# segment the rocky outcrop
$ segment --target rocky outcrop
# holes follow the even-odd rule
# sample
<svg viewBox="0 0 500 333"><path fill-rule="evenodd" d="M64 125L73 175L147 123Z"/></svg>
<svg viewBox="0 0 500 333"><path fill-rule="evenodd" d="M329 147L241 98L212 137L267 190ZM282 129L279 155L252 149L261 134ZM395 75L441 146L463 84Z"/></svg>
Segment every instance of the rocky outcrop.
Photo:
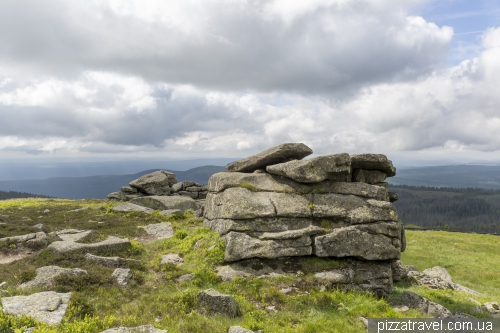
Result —
<svg viewBox="0 0 500 333"><path fill-rule="evenodd" d="M53 291L48 291L25 296L3 297L1 300L3 308L3 312L7 314L20 316L25 315L32 317L36 320L46 323L50 325L60 324L66 312L71 295L71 293L57 293Z"/></svg>
<svg viewBox="0 0 500 333"><path fill-rule="evenodd" d="M471 289L454 282L451 276L445 268L438 266L426 269L422 273L415 270L412 270L407 273L407 276L418 284L427 287L431 289L449 289L457 291L464 292L477 296L481 295L480 293Z"/></svg>
<svg viewBox="0 0 500 333"><path fill-rule="evenodd" d="M396 175L391 161L381 154L350 155L345 153L314 157L308 160L299 160L301 154L307 150L300 144L295 144L301 147L301 153L292 159L292 153L281 159L266 159L268 155L284 148L279 146L228 166L227 171L213 175L207 185L208 193L204 210L204 225L218 232L225 238L225 262L231 262L254 258L271 259L275 258L313 255L318 257L355 259L381 264L387 278L385 292L389 292L392 287L392 278L391 262L398 260L406 245L403 226L393 205L387 188L381 184L387 177ZM264 167L268 173L249 173ZM370 283L357 283L368 289Z"/></svg>
<svg viewBox="0 0 500 333"><path fill-rule="evenodd" d="M48 240L46 234L43 232L35 232L37 233L32 233L24 235L0 238L0 243L6 242L14 245L13 249L20 249L27 248L37 250L45 248L48 244Z"/></svg>
<svg viewBox="0 0 500 333"><path fill-rule="evenodd" d="M188 181L177 182L176 176L172 173L164 170L160 170L143 176L129 183L130 186L122 186L119 191L108 194L108 200L123 201L129 201L143 197L154 196L182 196L194 199L204 199L207 193L207 189L199 183Z"/></svg>
<svg viewBox="0 0 500 333"><path fill-rule="evenodd" d="M87 271L77 268L63 268L56 266L45 266L39 268L36 270L37 274L33 280L23 283L20 286L21 289L46 288L52 287L55 278L62 276L72 276L87 275Z"/></svg>
<svg viewBox="0 0 500 333"><path fill-rule="evenodd" d="M132 211L141 212L145 212L143 213L151 214L154 210L150 208L128 202L124 202L110 209L117 212L134 212Z"/></svg>
<svg viewBox="0 0 500 333"><path fill-rule="evenodd" d="M147 196L139 198L133 199L130 203L156 210L161 210L159 211L177 209L183 212L189 209L196 210L197 206L195 202L192 198L180 196L158 196Z"/></svg>
<svg viewBox="0 0 500 333"><path fill-rule="evenodd" d="M105 330L100 333L168 333L168 331L155 328L153 325L142 325L144 326L132 327L134 328L124 327L119 327Z"/></svg>

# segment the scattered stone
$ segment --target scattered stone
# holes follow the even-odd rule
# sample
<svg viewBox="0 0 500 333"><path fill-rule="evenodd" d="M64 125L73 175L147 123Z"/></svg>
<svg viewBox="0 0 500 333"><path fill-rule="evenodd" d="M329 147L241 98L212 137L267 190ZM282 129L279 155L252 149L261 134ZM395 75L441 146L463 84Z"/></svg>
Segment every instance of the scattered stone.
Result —
<svg viewBox="0 0 500 333"><path fill-rule="evenodd" d="M368 319L364 317L360 317L362 316L358 317L358 318L363 324L365 328L368 328Z"/></svg>
<svg viewBox="0 0 500 333"><path fill-rule="evenodd" d="M2 288L7 285L7 282L5 281L1 283L0 284L0 288Z"/></svg>
<svg viewBox="0 0 500 333"><path fill-rule="evenodd" d="M186 274L181 276L177 278L177 282L182 283L180 282L185 282L190 281L194 279L194 274L192 273L188 274Z"/></svg>
<svg viewBox="0 0 500 333"><path fill-rule="evenodd" d="M56 266L46 266L36 269L37 275L33 280L23 283L19 287L22 289L45 288L49 288L53 286L54 279L60 276L74 276L87 275L87 271L77 268L63 268Z"/></svg>
<svg viewBox="0 0 500 333"><path fill-rule="evenodd" d="M153 212L153 209L149 208L139 205L128 202L126 202L113 207L111 210L119 212L130 212L135 211L142 212L150 214Z"/></svg>
<svg viewBox="0 0 500 333"><path fill-rule="evenodd" d="M260 153L240 160L232 163L227 166L225 170L227 172L248 172L250 173L258 169L264 169L268 166L293 160L300 160L308 155L312 154L312 150L302 143L286 143L268 149Z"/></svg>
<svg viewBox="0 0 500 333"><path fill-rule="evenodd" d="M231 326L228 331L227 333L255 333L255 332L248 329L242 328L244 327L236 326Z"/></svg>
<svg viewBox="0 0 500 333"><path fill-rule="evenodd" d="M392 177L396 175L396 168L392 165L392 161L388 160L386 156L382 154L360 154L358 155L351 155L351 165L353 169L378 170L384 172L388 177Z"/></svg>
<svg viewBox="0 0 500 333"><path fill-rule="evenodd" d="M171 185L177 183L176 176L172 173L164 170L160 170L143 176L129 183L130 186L135 188L139 191L151 195L169 195L171 192Z"/></svg>
<svg viewBox="0 0 500 333"><path fill-rule="evenodd" d="M0 238L0 242L4 241L8 241L14 243L17 249L21 249L26 247L32 249L36 249L36 250L44 248L47 246L48 242L47 235L43 232L35 232L37 233L32 233L24 235L10 237Z"/></svg>
<svg viewBox="0 0 500 333"><path fill-rule="evenodd" d="M169 210L164 210L160 211L160 214L166 217L173 216L171 215L177 214L175 215L180 215L182 214L182 210L178 209L167 209Z"/></svg>
<svg viewBox="0 0 500 333"><path fill-rule="evenodd" d="M112 276L116 278L118 284L123 287L127 286L128 282L131 280L132 276L131 270L129 269L120 268L116 268L112 274Z"/></svg>
<svg viewBox="0 0 500 333"><path fill-rule="evenodd" d="M170 253L170 254L163 255L161 260L161 264L173 264L177 266L181 266L185 260L182 258L177 254Z"/></svg>
<svg viewBox="0 0 500 333"><path fill-rule="evenodd" d="M409 310L409 307L405 305L400 305L396 306L393 306L393 309L397 312L405 312Z"/></svg>
<svg viewBox="0 0 500 333"><path fill-rule="evenodd" d="M500 303L496 302L486 302L488 303L484 303L481 307L482 310L488 312L494 318L500 318Z"/></svg>
<svg viewBox="0 0 500 333"><path fill-rule="evenodd" d="M351 175L350 156L344 152L343 154L339 154L315 157L308 160L296 160L278 164L267 166L265 170L269 173L283 176L294 180L300 183L318 183L325 180L331 180L341 182L351 182Z"/></svg>
<svg viewBox="0 0 500 333"><path fill-rule="evenodd" d="M149 235L157 238L158 239L167 239L173 237L174 233L171 223L165 222L164 223L152 224L145 226L138 226L138 228L141 228L145 230Z"/></svg>
<svg viewBox="0 0 500 333"><path fill-rule="evenodd" d="M208 289L203 291L202 291L197 294L198 301L201 307L205 309L210 314L218 313L226 315L229 317L234 317L238 316L239 312L238 306L235 300L232 296L222 294L217 291L213 289Z"/></svg>
<svg viewBox="0 0 500 333"><path fill-rule="evenodd" d="M418 309L424 313L430 316L438 318L449 318L453 317L452 313L442 305L432 302L425 298L417 294L412 292L404 291L402 297L402 304L412 308Z"/></svg>
<svg viewBox="0 0 500 333"><path fill-rule="evenodd" d="M60 253L77 252L77 251L81 252L86 251L94 253L108 252L113 251L120 251L125 250L131 247L131 244L128 238L124 239L112 236L109 236L106 240L96 243L92 243L88 244L78 243L70 241L56 241L50 244L48 247Z"/></svg>
<svg viewBox="0 0 500 333"><path fill-rule="evenodd" d="M42 212L46 214L50 212L50 210L48 209L46 209Z"/></svg>
<svg viewBox="0 0 500 333"><path fill-rule="evenodd" d="M90 209L90 206L86 206L84 207L68 211L67 212L69 213L78 212Z"/></svg>
<svg viewBox="0 0 500 333"><path fill-rule="evenodd" d="M63 229L65 230L58 231L57 230L56 235L64 241L71 241L76 242L82 240L88 236L92 234L96 234L97 233L93 230L85 230L67 229Z"/></svg>
<svg viewBox="0 0 500 333"><path fill-rule="evenodd" d="M5 314L21 316L26 315L32 317L36 320L52 325L60 324L66 312L71 295L71 292L67 293L57 293L53 291L48 291L25 296L2 297L1 302L2 302L3 310Z"/></svg>
<svg viewBox="0 0 500 333"><path fill-rule="evenodd" d="M42 223L40 223L33 226L33 227L38 229L41 230L45 227L44 226Z"/></svg>
<svg viewBox="0 0 500 333"><path fill-rule="evenodd" d="M463 312L455 311L453 314L452 318L463 319L470 319L475 318L474 316L464 313Z"/></svg>
<svg viewBox="0 0 500 333"><path fill-rule="evenodd" d="M0 215L0 220L2 221L6 221L9 217L9 215L1 214Z"/></svg>
<svg viewBox="0 0 500 333"><path fill-rule="evenodd" d="M197 208L195 201L192 198L180 196L144 196L146 197L137 198L131 201L131 203L156 210L167 210L178 209L183 213L189 209L196 210Z"/></svg>
<svg viewBox="0 0 500 333"><path fill-rule="evenodd" d="M297 293L299 289L295 287L288 287L280 289L280 292L284 294L289 295L287 294Z"/></svg>
<svg viewBox="0 0 500 333"><path fill-rule="evenodd" d="M105 222L99 221L90 220L87 222L91 223L104 224L105 224Z"/></svg>
<svg viewBox="0 0 500 333"><path fill-rule="evenodd" d="M93 261L96 264L100 266L114 268L123 268L127 266L128 266L126 260L121 258L117 256L111 257L105 257L94 255L86 252L85 259Z"/></svg>
<svg viewBox="0 0 500 333"><path fill-rule="evenodd" d="M122 327L114 328L103 331L100 333L168 333L168 331L155 328L153 325L142 325L144 326L133 327L135 328Z"/></svg>

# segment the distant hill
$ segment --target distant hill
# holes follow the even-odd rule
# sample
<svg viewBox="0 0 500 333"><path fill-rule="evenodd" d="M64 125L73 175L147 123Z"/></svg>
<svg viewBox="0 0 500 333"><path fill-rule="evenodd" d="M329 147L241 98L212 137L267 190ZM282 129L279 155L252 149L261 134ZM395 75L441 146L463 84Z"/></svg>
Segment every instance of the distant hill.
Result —
<svg viewBox="0 0 500 333"><path fill-rule="evenodd" d="M39 195L43 195L73 199L98 198L105 198L108 194L119 190L121 186L125 186L133 180L138 178L143 175L159 170L160 169L152 169L133 174L123 175L109 175L82 177L62 177L43 179L4 181L0 181L0 190L7 191L15 191L35 193ZM205 185L212 174L223 171L225 167L221 166L203 166L184 171L169 171L174 173L177 177L178 181L188 180L197 182Z"/></svg>
<svg viewBox="0 0 500 333"><path fill-rule="evenodd" d="M439 166L412 168L398 169L395 177L386 179L390 184L397 185L427 186L442 187L473 188L496 189L500 189L500 165L459 165Z"/></svg>
<svg viewBox="0 0 500 333"><path fill-rule="evenodd" d="M40 195L38 195L30 193L11 191L7 191L9 192L4 191L0 191L0 200L12 199L19 198L51 198L50 196Z"/></svg>
<svg viewBox="0 0 500 333"><path fill-rule="evenodd" d="M500 190L465 188L447 188L404 186L390 186L388 190L398 193L400 199L394 203L400 218L406 226L411 225L418 226L428 229L483 233L500 234Z"/></svg>

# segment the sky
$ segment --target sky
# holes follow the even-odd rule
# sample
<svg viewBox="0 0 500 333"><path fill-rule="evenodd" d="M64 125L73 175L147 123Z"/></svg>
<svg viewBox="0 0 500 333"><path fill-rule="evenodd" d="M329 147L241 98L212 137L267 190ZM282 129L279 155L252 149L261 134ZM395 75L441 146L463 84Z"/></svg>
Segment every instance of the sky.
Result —
<svg viewBox="0 0 500 333"><path fill-rule="evenodd" d="M234 0L230 1L96 0L1 0L0 5L0 160L52 158L130 158L153 157L188 158L245 157L284 142L304 142L317 154L381 152L393 158L500 160L500 0Z"/></svg>

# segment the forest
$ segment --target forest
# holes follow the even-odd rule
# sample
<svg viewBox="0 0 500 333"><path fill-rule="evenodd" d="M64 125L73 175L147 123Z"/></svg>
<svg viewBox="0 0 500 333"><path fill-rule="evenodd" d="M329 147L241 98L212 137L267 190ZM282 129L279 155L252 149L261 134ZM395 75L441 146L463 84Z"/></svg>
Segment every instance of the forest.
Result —
<svg viewBox="0 0 500 333"><path fill-rule="evenodd" d="M394 203L401 219L407 228L418 227L427 229L483 233L500 234L500 190L473 188L427 187L423 186L391 185L388 190L398 193L400 199Z"/></svg>
<svg viewBox="0 0 500 333"><path fill-rule="evenodd" d="M0 200L3 200L17 198L51 198L53 197L42 195L40 195L23 192L9 191L0 191Z"/></svg>

